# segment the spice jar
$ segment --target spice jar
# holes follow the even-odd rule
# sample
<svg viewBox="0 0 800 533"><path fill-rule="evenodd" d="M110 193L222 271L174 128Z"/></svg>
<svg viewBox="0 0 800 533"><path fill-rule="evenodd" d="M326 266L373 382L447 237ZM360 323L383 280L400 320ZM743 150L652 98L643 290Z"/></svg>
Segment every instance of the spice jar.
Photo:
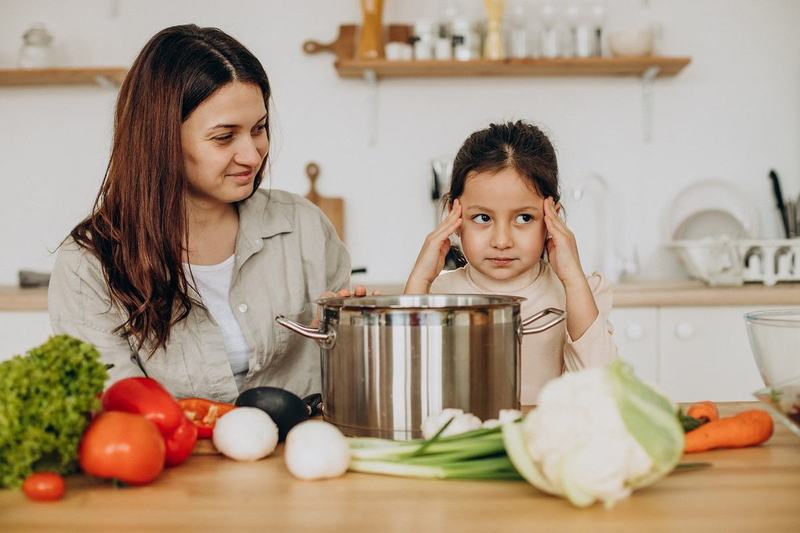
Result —
<svg viewBox="0 0 800 533"><path fill-rule="evenodd" d="M454 20L452 25L453 31L453 52L455 60L464 61L474 60L479 58L480 37L471 21L467 19L460 18Z"/></svg>
<svg viewBox="0 0 800 533"><path fill-rule="evenodd" d="M412 40L414 51L414 60L429 60L433 59L435 35L434 30L435 26L432 21L423 19L418 21L414 24Z"/></svg>
<svg viewBox="0 0 800 533"><path fill-rule="evenodd" d="M53 37L42 24L35 24L23 34L23 40L24 42L20 50L18 60L18 66L21 68L46 68L54 65L53 50L51 46Z"/></svg>

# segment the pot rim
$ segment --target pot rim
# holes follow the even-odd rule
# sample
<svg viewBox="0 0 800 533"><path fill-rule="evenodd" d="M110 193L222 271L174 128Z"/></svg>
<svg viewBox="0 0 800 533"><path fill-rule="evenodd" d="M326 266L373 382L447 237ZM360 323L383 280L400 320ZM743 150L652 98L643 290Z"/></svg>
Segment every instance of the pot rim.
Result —
<svg viewBox="0 0 800 533"><path fill-rule="evenodd" d="M375 310L383 309L392 310L439 310L500 308L512 305L518 305L527 299L516 296L477 294L426 294L424 295L381 295L358 297L330 297L318 299L316 303L327 308L335 308L349 310L362 310L366 309Z"/></svg>

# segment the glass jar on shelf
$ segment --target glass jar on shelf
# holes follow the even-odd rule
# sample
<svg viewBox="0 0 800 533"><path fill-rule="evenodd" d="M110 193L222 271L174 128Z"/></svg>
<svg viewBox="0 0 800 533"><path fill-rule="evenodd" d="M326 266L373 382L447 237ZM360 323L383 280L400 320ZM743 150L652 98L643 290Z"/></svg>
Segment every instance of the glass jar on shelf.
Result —
<svg viewBox="0 0 800 533"><path fill-rule="evenodd" d="M525 6L521 0L516 1L511 10L511 17L509 33L509 54L512 59L522 59L532 56L529 44L529 32Z"/></svg>
<svg viewBox="0 0 800 533"><path fill-rule="evenodd" d="M453 21L453 51L454 59L461 61L466 61L475 60L480 58L480 36L473 22L465 18L458 18Z"/></svg>
<svg viewBox="0 0 800 533"><path fill-rule="evenodd" d="M54 52L52 46L53 37L44 26L43 24L39 23L29 28L23 35L23 44L20 49L17 64L19 68L27 69L42 68L46 68L54 66Z"/></svg>

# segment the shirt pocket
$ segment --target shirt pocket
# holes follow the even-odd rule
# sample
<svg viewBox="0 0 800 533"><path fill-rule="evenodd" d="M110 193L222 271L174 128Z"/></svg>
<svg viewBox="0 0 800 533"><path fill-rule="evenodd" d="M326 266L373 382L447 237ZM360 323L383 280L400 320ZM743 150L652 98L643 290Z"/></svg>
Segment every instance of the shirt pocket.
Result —
<svg viewBox="0 0 800 533"><path fill-rule="evenodd" d="M182 343L176 342L170 342L166 348L160 347L150 356L148 352L144 350L140 351L138 356L140 365L147 376L159 382L174 396L178 398L193 397L197 395L190 379L185 359L185 354Z"/></svg>

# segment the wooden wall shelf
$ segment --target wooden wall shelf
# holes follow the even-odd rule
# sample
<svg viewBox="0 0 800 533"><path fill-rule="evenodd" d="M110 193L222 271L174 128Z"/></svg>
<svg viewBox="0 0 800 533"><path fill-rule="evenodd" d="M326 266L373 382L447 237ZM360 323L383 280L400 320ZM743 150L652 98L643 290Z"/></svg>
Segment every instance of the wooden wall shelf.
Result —
<svg viewBox="0 0 800 533"><path fill-rule="evenodd" d="M636 76L649 79L676 75L692 61L689 57L644 56L636 57L601 57L579 58L485 60L463 61L409 61L363 60L356 58L356 38L358 27L352 24L339 25L339 34L333 42L326 43L310 40L303 44L304 51L309 54L330 52L336 55L335 67L339 76L343 78L361 78L371 80L393 78L523 76ZM410 35L411 29L408 25L395 24L387 26L387 33L402 36Z"/></svg>
<svg viewBox="0 0 800 533"><path fill-rule="evenodd" d="M65 67L63 68L29 69L0 69L0 86L62 85L80 85L93 84L104 85L110 83L118 85L123 81L128 69L121 67Z"/></svg>
<svg viewBox="0 0 800 533"><path fill-rule="evenodd" d="M654 67L658 69L657 76L674 76L690 63L690 57L670 57L645 56L624 58L618 57L535 59L452 61L396 61L343 59L335 62L335 68L341 78L364 78L367 71L372 71L378 79L393 78L457 77L524 76L642 76L650 69Z"/></svg>

